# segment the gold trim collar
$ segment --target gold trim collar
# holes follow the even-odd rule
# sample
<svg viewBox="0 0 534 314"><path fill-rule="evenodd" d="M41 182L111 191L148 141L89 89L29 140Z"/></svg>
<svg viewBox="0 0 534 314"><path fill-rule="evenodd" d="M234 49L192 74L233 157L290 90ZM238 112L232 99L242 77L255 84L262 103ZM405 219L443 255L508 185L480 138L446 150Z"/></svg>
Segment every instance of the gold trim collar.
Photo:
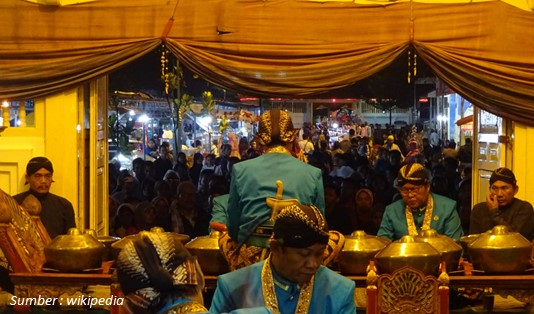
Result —
<svg viewBox="0 0 534 314"><path fill-rule="evenodd" d="M285 147L280 145L276 146L274 146L265 148L265 153L284 153L292 156L291 152Z"/></svg>
<svg viewBox="0 0 534 314"><path fill-rule="evenodd" d="M263 266L261 274L262 278L262 291L264 299L265 306L275 314L279 314L280 312L277 299L275 290L275 286L270 263L270 256L265 262ZM308 313L308 311L311 300L314 281L314 277L313 276L308 284L303 285L300 290L299 297L296 309L294 314Z"/></svg>

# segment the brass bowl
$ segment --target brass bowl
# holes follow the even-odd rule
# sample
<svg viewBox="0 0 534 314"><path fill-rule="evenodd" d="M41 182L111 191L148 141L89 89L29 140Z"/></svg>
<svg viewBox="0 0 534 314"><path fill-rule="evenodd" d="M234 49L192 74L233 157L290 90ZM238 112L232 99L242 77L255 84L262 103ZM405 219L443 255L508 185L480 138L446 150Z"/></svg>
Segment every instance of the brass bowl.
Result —
<svg viewBox="0 0 534 314"><path fill-rule="evenodd" d="M532 247L530 242L518 232L509 232L506 226L502 225L497 225L489 232L482 234L468 246L469 256L475 270L481 270L488 274L521 274L531 267L530 259Z"/></svg>
<svg viewBox="0 0 534 314"><path fill-rule="evenodd" d="M204 274L211 275L216 275L225 273L229 271L229 265L219 249L218 241L220 234L218 231L214 231L208 236L200 236L187 243L185 246L192 255L196 256L199 264Z"/></svg>
<svg viewBox="0 0 534 314"><path fill-rule="evenodd" d="M441 256L441 260L446 263L446 271L448 272L457 271L462 253L462 248L455 240L444 235L438 234L436 230L432 229L422 230L418 236L414 236L414 240L417 242L425 242L431 245L439 252Z"/></svg>
<svg viewBox="0 0 534 314"><path fill-rule="evenodd" d="M104 244L105 248L105 250L103 256L103 261L110 261L114 259L113 257L112 250L112 244L120 240L121 239L120 237L106 236L98 236L97 239L100 243Z"/></svg>
<svg viewBox="0 0 534 314"><path fill-rule="evenodd" d="M113 260L113 257L111 249L111 245L121 239L120 237L106 236L98 236L95 230L93 229L87 229L83 232L92 236L105 246L105 250L103 256L103 261L109 261Z"/></svg>
<svg viewBox="0 0 534 314"><path fill-rule="evenodd" d="M468 248L471 243L477 239L480 235L481 234L472 234L470 235L462 236L459 241L460 244L463 250L463 254L461 255L465 258L468 258L469 256L469 252Z"/></svg>
<svg viewBox="0 0 534 314"><path fill-rule="evenodd" d="M340 272L345 275L365 275L367 267L371 261L379 251L386 247L391 242L389 239L366 234L364 230L358 230L353 232L350 236L346 236L344 245L339 255L339 260L338 264Z"/></svg>
<svg viewBox="0 0 534 314"><path fill-rule="evenodd" d="M105 247L92 236L88 234L81 234L77 228L70 228L67 235L57 235L44 249L45 256L47 261L44 267L65 272L79 272L101 268Z"/></svg>
<svg viewBox="0 0 534 314"><path fill-rule="evenodd" d="M400 240L390 243L375 256L375 263L379 273L391 273L396 270L405 266L410 266L423 272L428 275L438 276L441 259L440 253L431 245L425 242L415 242L414 236L403 236Z"/></svg>
<svg viewBox="0 0 534 314"><path fill-rule="evenodd" d="M120 252L125 245L130 242L136 240L140 237L138 233L134 235L130 235L123 238L111 244L111 249L113 260L116 260ZM159 227L154 227L150 229L150 232L164 233L164 232L171 235L178 240L183 244L186 244L190 239L188 235L175 233L171 232L165 232L163 228Z"/></svg>

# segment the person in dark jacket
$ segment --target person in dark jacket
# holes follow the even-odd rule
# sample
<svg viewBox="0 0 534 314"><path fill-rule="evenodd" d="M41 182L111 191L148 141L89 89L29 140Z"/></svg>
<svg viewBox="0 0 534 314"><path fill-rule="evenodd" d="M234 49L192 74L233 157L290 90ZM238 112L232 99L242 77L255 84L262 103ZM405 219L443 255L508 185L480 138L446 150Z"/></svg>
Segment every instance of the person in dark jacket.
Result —
<svg viewBox="0 0 534 314"><path fill-rule="evenodd" d="M469 231L470 234L476 234L485 232L497 225L503 225L507 226L509 231L518 232L530 241L534 240L534 210L532 206L529 202L515 198L519 188L514 174L509 168L499 168L494 170L489 180L490 186L490 190L485 202L478 203L473 208L471 213Z"/></svg>
<svg viewBox="0 0 534 314"><path fill-rule="evenodd" d="M53 174L54 170L51 161L44 157L34 157L28 163L26 169L26 182L29 186L29 190L14 196L15 200L22 205L25 199L30 195L37 198L41 204L41 209L40 218L48 233L51 239L55 238L58 235L66 234L69 228L76 227L74 210L70 201L60 196L50 193L51 184L53 183Z"/></svg>

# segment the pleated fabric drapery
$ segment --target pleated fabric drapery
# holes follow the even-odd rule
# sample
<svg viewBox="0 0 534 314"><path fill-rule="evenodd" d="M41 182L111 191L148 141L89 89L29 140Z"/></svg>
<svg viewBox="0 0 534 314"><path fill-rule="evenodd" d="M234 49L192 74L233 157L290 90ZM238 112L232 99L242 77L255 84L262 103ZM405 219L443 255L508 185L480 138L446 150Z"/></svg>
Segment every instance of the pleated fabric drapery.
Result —
<svg viewBox="0 0 534 314"><path fill-rule="evenodd" d="M0 70L0 97L16 99L25 99L37 97L59 92L106 74L142 56L161 44L158 38L144 41L134 42L115 41L106 43L100 42L97 46L93 43L78 44L72 43L74 48L70 49L65 46L58 50L53 48L45 51L29 51L23 55L17 54L18 56L1 53Z"/></svg>
<svg viewBox="0 0 534 314"><path fill-rule="evenodd" d="M181 0L177 3L171 0L99 0L86 4L49 8L17 0L2 0L0 4L0 98L20 99L41 96L60 91L114 70L154 49L163 43L189 68L212 83L246 94L264 96L305 96L353 84L385 68L408 48L431 67L434 72L454 90L485 110L528 125L534 125L534 120L527 118L534 115L534 20L534 13L498 1L448 4L405 2L382 5L361 5L349 2L322 2L290 0ZM171 16L173 23L169 33L161 36Z"/></svg>

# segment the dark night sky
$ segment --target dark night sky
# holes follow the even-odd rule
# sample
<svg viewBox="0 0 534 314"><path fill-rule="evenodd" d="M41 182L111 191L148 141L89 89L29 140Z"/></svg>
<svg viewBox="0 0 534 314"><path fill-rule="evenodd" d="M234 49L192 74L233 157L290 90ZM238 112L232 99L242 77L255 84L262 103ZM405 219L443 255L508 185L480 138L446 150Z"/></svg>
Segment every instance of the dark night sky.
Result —
<svg viewBox="0 0 534 314"><path fill-rule="evenodd" d="M411 84L407 84L407 54L405 53L384 70L355 84L342 88L311 96L309 98L382 98L396 98L401 103L413 104L413 75ZM160 76L160 49L156 49L137 60L110 74L110 91L120 90L125 91L144 91L156 97L164 97L164 88ZM216 98L222 98L223 93L221 89L200 78L194 78L192 73L184 69L186 84L186 93L200 98L202 91L211 90ZM419 57L417 63L417 70L418 78L433 76L430 70ZM417 91L419 97L432 90L433 86L422 86L418 85ZM234 92L230 91L226 95L226 100L236 95L239 91Z"/></svg>
<svg viewBox="0 0 534 314"><path fill-rule="evenodd" d="M417 77L414 79L412 67L411 84L408 84L407 79L409 69L408 64L407 53L404 53L385 69L367 78L349 86L327 92L321 96L328 98L334 97L339 98L391 98L396 99L401 103L405 103L409 105L413 104L414 82L416 78L434 77L434 75L427 65L419 57L417 61ZM416 90L419 97L420 97L433 90L434 86L424 86L418 85Z"/></svg>
<svg viewBox="0 0 534 314"><path fill-rule="evenodd" d="M110 74L109 85L110 91L120 90L123 91L141 91L146 92L155 97L165 97L164 90L164 85L161 79L161 50L158 48L151 52L118 70ZM185 92L195 97L200 97L204 91L209 90L215 95L213 97L222 99L224 93L221 89L206 81L193 75L194 74L185 68L183 69L186 85Z"/></svg>

